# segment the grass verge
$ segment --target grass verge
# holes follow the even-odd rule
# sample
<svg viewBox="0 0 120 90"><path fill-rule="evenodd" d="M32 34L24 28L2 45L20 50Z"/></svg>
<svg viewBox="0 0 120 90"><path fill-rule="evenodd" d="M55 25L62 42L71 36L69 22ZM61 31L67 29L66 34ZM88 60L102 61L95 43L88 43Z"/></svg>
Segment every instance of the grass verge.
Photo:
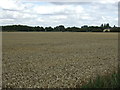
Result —
<svg viewBox="0 0 120 90"><path fill-rule="evenodd" d="M86 84L82 85L80 88L120 88L120 73L116 72L118 73L113 73L109 75L105 76L100 76L98 75L94 80L90 79L90 81ZM79 87L78 85L77 88L79 88Z"/></svg>

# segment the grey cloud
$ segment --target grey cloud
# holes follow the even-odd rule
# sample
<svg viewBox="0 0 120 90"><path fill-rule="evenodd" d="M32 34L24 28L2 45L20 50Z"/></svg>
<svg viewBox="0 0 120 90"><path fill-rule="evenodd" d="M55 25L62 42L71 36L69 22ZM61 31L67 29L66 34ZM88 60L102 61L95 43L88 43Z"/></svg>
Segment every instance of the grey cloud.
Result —
<svg viewBox="0 0 120 90"><path fill-rule="evenodd" d="M84 5L92 3L93 2L49 2L56 5Z"/></svg>
<svg viewBox="0 0 120 90"><path fill-rule="evenodd" d="M7 11L19 11L21 10L10 9L6 9L2 8L2 10Z"/></svg>

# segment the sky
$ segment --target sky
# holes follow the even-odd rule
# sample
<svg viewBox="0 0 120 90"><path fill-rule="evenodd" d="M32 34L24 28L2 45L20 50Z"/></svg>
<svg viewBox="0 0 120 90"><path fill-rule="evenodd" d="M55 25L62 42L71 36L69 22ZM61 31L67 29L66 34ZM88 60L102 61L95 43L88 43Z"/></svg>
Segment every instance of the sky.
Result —
<svg viewBox="0 0 120 90"><path fill-rule="evenodd" d="M108 23L112 26L116 25L117 27L118 25L118 0L73 0L75 1L71 0L49 0L0 0L0 25L10 25L17 24L33 26L41 26L45 27L50 26L54 27L59 25L63 25L66 27L70 27L75 26L80 27L84 25L95 26L99 26L103 23Z"/></svg>

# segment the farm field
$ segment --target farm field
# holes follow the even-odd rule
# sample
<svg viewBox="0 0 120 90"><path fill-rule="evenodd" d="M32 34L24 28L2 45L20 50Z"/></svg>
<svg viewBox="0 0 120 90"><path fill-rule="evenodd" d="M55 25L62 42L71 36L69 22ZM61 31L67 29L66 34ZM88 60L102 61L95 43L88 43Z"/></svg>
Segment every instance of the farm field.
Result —
<svg viewBox="0 0 120 90"><path fill-rule="evenodd" d="M2 51L2 83L2 87L23 88L56 88L54 87L63 88L76 87L77 84L81 85L85 83L90 79L88 78L95 78L97 74L98 75L105 75L113 72L117 70L118 64L118 33L102 33L82 32L3 32Z"/></svg>

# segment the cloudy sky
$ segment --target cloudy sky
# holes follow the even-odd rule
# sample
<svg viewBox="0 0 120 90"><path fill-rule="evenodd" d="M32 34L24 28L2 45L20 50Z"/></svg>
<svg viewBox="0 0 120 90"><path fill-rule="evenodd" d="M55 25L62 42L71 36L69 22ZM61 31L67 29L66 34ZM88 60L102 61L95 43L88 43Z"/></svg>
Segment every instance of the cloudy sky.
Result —
<svg viewBox="0 0 120 90"><path fill-rule="evenodd" d="M70 26L77 26L79 27L85 25L100 25L103 23L110 23L111 26L116 25L117 27L118 23L118 0L78 0L74 0L74 2L71 0L61 0L61 2L57 0L56 1L54 0L0 0L0 25L5 25L18 24L34 26L51 26L53 27L59 25L63 25L67 27Z"/></svg>

